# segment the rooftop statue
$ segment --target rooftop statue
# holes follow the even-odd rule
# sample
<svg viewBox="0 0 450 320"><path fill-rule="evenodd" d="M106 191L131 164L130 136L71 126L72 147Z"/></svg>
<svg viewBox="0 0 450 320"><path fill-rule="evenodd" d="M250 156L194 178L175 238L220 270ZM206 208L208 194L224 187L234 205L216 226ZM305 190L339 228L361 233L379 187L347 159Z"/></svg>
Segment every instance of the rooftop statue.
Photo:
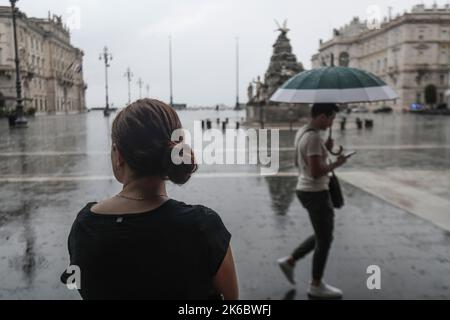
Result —
<svg viewBox="0 0 450 320"><path fill-rule="evenodd" d="M277 20L274 20L278 28L277 30L274 31L279 31L284 35L286 35L290 30L287 26L287 19L285 19L282 25L282 27Z"/></svg>

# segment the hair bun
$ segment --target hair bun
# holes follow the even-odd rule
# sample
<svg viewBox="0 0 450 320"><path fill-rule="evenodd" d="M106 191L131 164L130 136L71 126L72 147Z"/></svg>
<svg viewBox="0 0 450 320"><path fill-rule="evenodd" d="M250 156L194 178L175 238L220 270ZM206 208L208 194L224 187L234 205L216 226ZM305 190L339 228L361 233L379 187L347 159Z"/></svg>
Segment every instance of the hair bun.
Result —
<svg viewBox="0 0 450 320"><path fill-rule="evenodd" d="M198 169L198 165L195 163L195 159L194 154L190 146L186 144L181 141L170 141L167 150L165 159L164 159L167 170L167 178L174 183L181 185L186 183L190 178L193 173ZM176 154L182 162L178 163L179 161L174 162L173 155ZM190 156L186 157L185 152L189 152Z"/></svg>

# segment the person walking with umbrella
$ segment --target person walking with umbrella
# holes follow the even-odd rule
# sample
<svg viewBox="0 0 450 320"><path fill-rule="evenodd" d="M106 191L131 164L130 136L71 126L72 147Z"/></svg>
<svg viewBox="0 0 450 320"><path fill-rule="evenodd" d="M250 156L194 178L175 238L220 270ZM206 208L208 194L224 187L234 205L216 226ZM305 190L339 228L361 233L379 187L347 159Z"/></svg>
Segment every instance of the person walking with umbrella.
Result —
<svg viewBox="0 0 450 320"><path fill-rule="evenodd" d="M321 298L341 298L342 291L326 283L322 280L328 255L333 238L334 218L334 210L328 189L330 172L346 163L347 157L339 155L336 161L328 164L328 152L334 147L334 140L328 139L324 143L319 132L326 130L331 127L339 109L336 104L315 104L311 110L311 119L309 123L297 132L296 140L296 165L299 170L299 177L296 189L297 196L304 208L308 211L310 220L314 230L314 234L306 239L290 256L279 259L278 263L289 281L295 285L293 273L296 262L314 250L312 273L312 280L308 290L310 296Z"/></svg>
<svg viewBox="0 0 450 320"><path fill-rule="evenodd" d="M323 279L325 267L333 238L334 220L334 207L338 208L333 198L330 193L330 174L337 168L345 164L349 156L344 156L342 146L338 152L333 152L334 144L331 127L339 109L337 105L346 103L391 100L397 97L394 91L386 85L383 81L371 74L359 69L340 67L325 67L300 73L289 80L271 97L271 101L290 103L307 103L312 105L310 122L298 131L295 140L295 164L299 171L299 177L296 192L301 203L308 213L315 234L309 237L295 249L291 255L279 259L278 263L282 271L290 283L295 284L294 270L296 262L314 250L312 269L312 278L308 290L308 295L313 298L332 299L340 299L343 294L342 290L327 284ZM326 142L322 140L320 132L329 129L329 136ZM330 163L328 159L329 152L337 156L336 160Z"/></svg>

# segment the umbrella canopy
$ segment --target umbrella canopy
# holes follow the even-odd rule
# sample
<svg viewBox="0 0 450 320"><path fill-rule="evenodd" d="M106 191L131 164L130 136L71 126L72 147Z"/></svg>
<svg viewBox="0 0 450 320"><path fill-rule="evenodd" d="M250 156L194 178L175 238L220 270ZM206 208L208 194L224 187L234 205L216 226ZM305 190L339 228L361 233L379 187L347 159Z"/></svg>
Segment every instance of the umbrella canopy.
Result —
<svg viewBox="0 0 450 320"><path fill-rule="evenodd" d="M359 69L344 67L324 67L302 72L291 78L276 91L270 99L275 102L298 103L347 103L370 102L396 99L398 96L386 83L371 73Z"/></svg>

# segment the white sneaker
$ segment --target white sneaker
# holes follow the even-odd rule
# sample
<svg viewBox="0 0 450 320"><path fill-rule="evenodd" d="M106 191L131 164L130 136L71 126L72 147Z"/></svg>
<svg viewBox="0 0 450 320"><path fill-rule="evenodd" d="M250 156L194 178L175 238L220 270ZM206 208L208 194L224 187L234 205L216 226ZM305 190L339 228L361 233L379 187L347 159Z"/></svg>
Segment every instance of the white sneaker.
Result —
<svg viewBox="0 0 450 320"><path fill-rule="evenodd" d="M308 291L308 295L313 298L324 299L341 299L343 294L343 292L339 289L329 285L323 282L321 282L319 286L317 286L310 284L309 287Z"/></svg>
<svg viewBox="0 0 450 320"><path fill-rule="evenodd" d="M282 271L286 277L288 281L292 284L295 284L294 275L294 267L296 267L292 265L288 262L289 258L290 257L284 257L277 260L277 261Z"/></svg>

